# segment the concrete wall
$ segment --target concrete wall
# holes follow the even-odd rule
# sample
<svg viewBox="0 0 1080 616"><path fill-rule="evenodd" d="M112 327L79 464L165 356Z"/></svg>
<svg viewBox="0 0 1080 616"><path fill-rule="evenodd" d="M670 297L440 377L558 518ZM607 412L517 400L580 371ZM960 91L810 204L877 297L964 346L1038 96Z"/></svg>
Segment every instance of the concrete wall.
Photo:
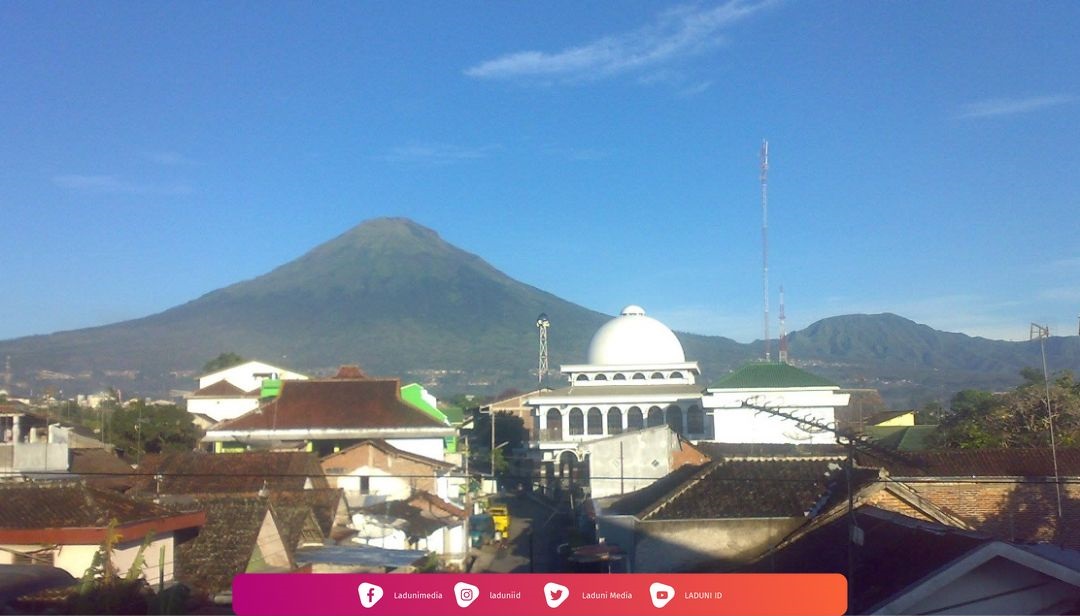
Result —
<svg viewBox="0 0 1080 616"><path fill-rule="evenodd" d="M589 454L590 489L592 499L631 492L646 487L676 468L676 460L681 458L683 448L677 436L666 426L659 426L581 445Z"/></svg>
<svg viewBox="0 0 1080 616"><path fill-rule="evenodd" d="M237 417L253 410L258 407L258 398L239 398L233 397L231 398L194 398L187 401L187 412L204 414L219 422Z"/></svg>
<svg viewBox="0 0 1080 616"><path fill-rule="evenodd" d="M238 387L243 391L251 391L257 387L261 387L262 381L265 377L255 377L254 374L261 374L276 373L280 380L307 380L307 376L257 361L250 361L199 378L199 389L204 388L214 383L224 380Z"/></svg>
<svg viewBox="0 0 1080 616"><path fill-rule="evenodd" d="M432 438L416 438L394 439L386 439L387 443L399 449L427 457L436 460L441 461L445 460L444 455L445 447L442 437L434 437Z"/></svg>
<svg viewBox="0 0 1080 616"><path fill-rule="evenodd" d="M709 563L721 562L721 566L733 566L751 561L775 545L787 535L806 522L805 518L776 518L689 520L656 520L638 521L629 516L600 516L599 535L609 543L616 543L630 554L628 561L629 572L646 572L657 573L683 571Z"/></svg>
<svg viewBox="0 0 1080 616"><path fill-rule="evenodd" d="M0 445L0 470L33 471L66 471L69 467L69 452L67 444L25 443L15 443L10 445Z"/></svg>
<svg viewBox="0 0 1080 616"><path fill-rule="evenodd" d="M834 436L828 432L814 432L801 429L796 422L741 407L744 401L759 405L772 407L800 416L807 416L825 424L835 421L835 408L847 405L851 395L831 389L802 389L795 388L787 390L741 390L711 390L701 399L705 408L711 410L714 424L713 441L727 443L834 443Z"/></svg>
<svg viewBox="0 0 1080 616"><path fill-rule="evenodd" d="M172 532L152 540L144 552L144 564L140 574L152 585L159 581L159 563L164 563L164 582L172 582L174 572L174 541ZM53 552L55 559L55 566L66 571L76 578L81 578L92 563L94 556L99 550L99 544L58 545ZM112 557L113 566L120 575L125 575L131 568L142 544L141 540L116 544ZM13 550L26 553L43 549L44 545L3 545L4 550L0 550L0 564L9 564L13 562L14 555L5 550ZM161 548L165 549L163 561L161 557Z"/></svg>

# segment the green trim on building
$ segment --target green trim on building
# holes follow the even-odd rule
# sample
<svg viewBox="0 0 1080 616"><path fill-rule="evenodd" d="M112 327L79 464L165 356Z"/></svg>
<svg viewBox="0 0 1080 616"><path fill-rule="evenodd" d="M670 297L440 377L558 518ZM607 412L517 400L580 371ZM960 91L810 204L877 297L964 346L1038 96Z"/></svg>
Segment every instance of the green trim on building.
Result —
<svg viewBox="0 0 1080 616"><path fill-rule="evenodd" d="M424 389L420 384L412 383L401 387L401 399L414 407L424 412L440 422L449 425L448 417L436 408L432 406L423 398Z"/></svg>
<svg viewBox="0 0 1080 616"><path fill-rule="evenodd" d="M781 388L819 387L839 387L829 380L788 364L776 363L749 363L716 382L711 388L720 389L758 389Z"/></svg>

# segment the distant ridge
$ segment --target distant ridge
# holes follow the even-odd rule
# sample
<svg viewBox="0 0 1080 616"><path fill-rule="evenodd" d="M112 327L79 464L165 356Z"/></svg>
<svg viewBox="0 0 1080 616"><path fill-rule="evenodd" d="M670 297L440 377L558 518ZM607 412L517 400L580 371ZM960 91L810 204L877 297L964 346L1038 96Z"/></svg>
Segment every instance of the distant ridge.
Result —
<svg viewBox="0 0 1080 616"><path fill-rule="evenodd" d="M219 289L189 302L147 317L99 327L0 341L0 357L11 355L15 381L38 391L48 385L71 392L113 386L132 393L160 396L175 388L192 389L194 372L207 360L226 350L304 371L329 372L341 363L359 363L367 373L435 383L436 393L493 392L510 387L524 389L535 384L536 316L543 311L550 319L551 367L582 361L594 330L609 318L511 278L483 260L444 241L435 231L402 217L369 220L261 276ZM892 314L833 316L789 335L793 361L848 387L878 387L895 407L945 397L965 387L1002 389L1018 382L1020 368L1039 364L1037 343L995 341L938 331ZM726 338L679 334L688 358L699 361L707 379L714 379L756 357L760 343L741 344ZM1080 344L1074 339L1052 338L1048 347L1053 369L1080 367Z"/></svg>

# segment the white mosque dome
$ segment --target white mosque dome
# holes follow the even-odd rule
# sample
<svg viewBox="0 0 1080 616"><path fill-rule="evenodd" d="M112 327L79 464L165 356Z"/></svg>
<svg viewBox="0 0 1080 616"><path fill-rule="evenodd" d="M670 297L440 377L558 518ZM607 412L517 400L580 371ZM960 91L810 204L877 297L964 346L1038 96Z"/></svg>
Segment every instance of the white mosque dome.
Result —
<svg viewBox="0 0 1080 616"><path fill-rule="evenodd" d="M593 337L588 352L588 363L594 365L646 365L681 363L686 362L682 346L672 331L661 322L645 315L645 311L640 306L630 305L621 311L620 315L601 326Z"/></svg>

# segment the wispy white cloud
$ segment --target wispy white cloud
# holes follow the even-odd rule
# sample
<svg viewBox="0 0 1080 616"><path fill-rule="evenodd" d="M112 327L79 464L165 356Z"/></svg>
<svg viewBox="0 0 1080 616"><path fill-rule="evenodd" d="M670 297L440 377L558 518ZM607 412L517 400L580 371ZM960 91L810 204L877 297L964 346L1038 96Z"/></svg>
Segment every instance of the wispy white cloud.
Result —
<svg viewBox="0 0 1080 616"><path fill-rule="evenodd" d="M389 162L417 164L434 164L439 165L470 161L485 158L502 147L497 145L488 145L476 147L466 147L449 144L437 143L428 143L424 144L412 144L395 147L375 158Z"/></svg>
<svg viewBox="0 0 1080 616"><path fill-rule="evenodd" d="M733 0L716 7L683 6L664 11L652 23L632 31L603 37L583 45L552 52L530 50L515 52L482 62L465 70L465 74L473 78L488 79L540 78L572 81L596 79L638 70L651 69L685 58L701 54L724 43L723 30L773 4L771 0L756 2Z"/></svg>
<svg viewBox="0 0 1080 616"><path fill-rule="evenodd" d="M185 184L179 183L168 184L162 183L149 183L135 182L112 175L95 175L66 174L54 176L51 180L54 185L69 190L78 192L93 193L166 196L188 194L192 192L191 187Z"/></svg>
<svg viewBox="0 0 1080 616"><path fill-rule="evenodd" d="M192 166L201 165L200 161L196 160L178 152L172 151L163 150L159 151L148 151L142 153L142 157L151 162L164 166Z"/></svg>
<svg viewBox="0 0 1080 616"><path fill-rule="evenodd" d="M981 118L1005 116L1026 113L1076 102L1078 98L1072 95L1050 95L1022 98L1003 98L982 100L967 104L959 118Z"/></svg>

